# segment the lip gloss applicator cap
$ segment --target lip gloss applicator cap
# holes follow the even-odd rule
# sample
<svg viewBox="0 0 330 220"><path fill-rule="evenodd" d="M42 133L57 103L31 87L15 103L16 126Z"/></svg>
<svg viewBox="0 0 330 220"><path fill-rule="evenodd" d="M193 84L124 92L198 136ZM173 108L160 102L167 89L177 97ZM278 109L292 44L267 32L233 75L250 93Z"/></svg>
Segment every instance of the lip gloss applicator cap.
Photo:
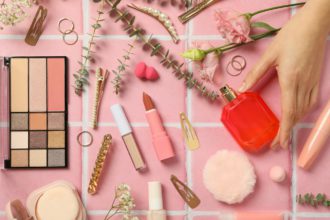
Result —
<svg viewBox="0 0 330 220"><path fill-rule="evenodd" d="M151 182L148 182L148 186L149 204L149 210L162 210L163 208L162 188L161 184L162 183L155 181Z"/></svg>

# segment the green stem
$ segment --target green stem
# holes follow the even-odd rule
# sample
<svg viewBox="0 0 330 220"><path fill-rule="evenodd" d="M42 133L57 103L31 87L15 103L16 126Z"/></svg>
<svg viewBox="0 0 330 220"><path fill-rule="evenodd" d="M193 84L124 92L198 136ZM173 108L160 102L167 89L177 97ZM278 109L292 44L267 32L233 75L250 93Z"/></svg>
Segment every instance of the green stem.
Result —
<svg viewBox="0 0 330 220"><path fill-rule="evenodd" d="M261 34L255 35L251 35L250 38L254 40L246 43L235 44L233 43L226 44L222 46L218 47L211 48L207 50L203 51L207 54L211 53L212 52L217 52L221 53L241 46L247 44L264 38L268 36L270 36L278 32L281 29L274 29L274 30L266 32Z"/></svg>
<svg viewBox="0 0 330 220"><path fill-rule="evenodd" d="M278 9L289 7L291 7L303 5L306 3L304 2L300 2L302 3L297 3L284 5L273 7L257 11L252 13L248 13L249 16L252 17L258 14L269 11L273 10Z"/></svg>

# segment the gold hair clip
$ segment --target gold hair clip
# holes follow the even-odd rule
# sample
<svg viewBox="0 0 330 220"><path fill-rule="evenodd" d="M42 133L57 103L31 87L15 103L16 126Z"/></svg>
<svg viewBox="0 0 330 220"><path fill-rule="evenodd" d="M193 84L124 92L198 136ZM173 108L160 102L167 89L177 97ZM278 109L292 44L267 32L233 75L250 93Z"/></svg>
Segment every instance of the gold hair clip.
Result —
<svg viewBox="0 0 330 220"><path fill-rule="evenodd" d="M181 21L180 22L184 24L197 15L202 11L208 7L212 4L220 0L204 0L204 1L198 4L181 15L177 18Z"/></svg>
<svg viewBox="0 0 330 220"><path fill-rule="evenodd" d="M180 122L182 131L185 141L187 145L190 150L195 150L199 148L200 147L198 138L195 131L185 113L181 112L183 113L180 113Z"/></svg>
<svg viewBox="0 0 330 220"><path fill-rule="evenodd" d="M112 137L110 134L106 134L104 137L101 148L100 149L97 157L92 175L90 179L88 190L88 193L91 194L95 194L97 191L97 189L100 177L107 155L110 150L112 142Z"/></svg>
<svg viewBox="0 0 330 220"><path fill-rule="evenodd" d="M96 72L96 78L95 95L94 104L92 114L92 118L91 127L94 128L97 126L98 116L99 114L100 104L103 96L105 84L107 80L109 73L108 69L107 71L106 69L104 74L104 70L102 68L98 68Z"/></svg>
<svg viewBox="0 0 330 220"><path fill-rule="evenodd" d="M175 176L173 175L171 175L171 181L178 192L184 201L188 204L190 208L195 208L200 204L200 200L195 193L182 182Z"/></svg>
<svg viewBox="0 0 330 220"><path fill-rule="evenodd" d="M139 7L132 3L127 5L129 7L136 10L148 15L154 18L163 25L168 32L171 36L174 43L178 43L179 39L179 37L175 29L173 24L167 15L160 11L156 9L154 9L150 7Z"/></svg>
<svg viewBox="0 0 330 220"><path fill-rule="evenodd" d="M43 24L47 16L47 9L42 6L39 6L35 16L31 25L26 36L25 41L28 44L32 46L35 46L37 43L43 30Z"/></svg>

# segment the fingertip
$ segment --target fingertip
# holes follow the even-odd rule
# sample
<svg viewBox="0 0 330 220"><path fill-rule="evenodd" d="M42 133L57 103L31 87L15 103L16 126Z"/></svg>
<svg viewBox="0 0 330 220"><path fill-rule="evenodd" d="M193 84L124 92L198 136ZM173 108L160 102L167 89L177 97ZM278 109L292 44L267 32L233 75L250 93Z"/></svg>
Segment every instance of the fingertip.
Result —
<svg viewBox="0 0 330 220"><path fill-rule="evenodd" d="M247 88L246 83L244 80L243 82L239 88L238 87L238 92L240 92L241 93L246 91L246 86Z"/></svg>

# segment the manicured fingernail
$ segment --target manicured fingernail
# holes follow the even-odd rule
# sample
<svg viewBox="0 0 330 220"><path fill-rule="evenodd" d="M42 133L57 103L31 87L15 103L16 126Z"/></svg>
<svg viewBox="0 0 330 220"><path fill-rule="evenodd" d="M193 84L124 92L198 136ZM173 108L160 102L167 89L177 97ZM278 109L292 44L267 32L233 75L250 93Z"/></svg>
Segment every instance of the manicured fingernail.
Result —
<svg viewBox="0 0 330 220"><path fill-rule="evenodd" d="M279 146L279 143L272 143L271 145L271 149L274 150L278 150Z"/></svg>
<svg viewBox="0 0 330 220"><path fill-rule="evenodd" d="M282 147L285 149L288 149L289 147L289 139L287 139L284 143Z"/></svg>
<svg viewBox="0 0 330 220"><path fill-rule="evenodd" d="M246 84L244 81L240 87L239 87L238 91L240 92L244 92L246 88Z"/></svg>

